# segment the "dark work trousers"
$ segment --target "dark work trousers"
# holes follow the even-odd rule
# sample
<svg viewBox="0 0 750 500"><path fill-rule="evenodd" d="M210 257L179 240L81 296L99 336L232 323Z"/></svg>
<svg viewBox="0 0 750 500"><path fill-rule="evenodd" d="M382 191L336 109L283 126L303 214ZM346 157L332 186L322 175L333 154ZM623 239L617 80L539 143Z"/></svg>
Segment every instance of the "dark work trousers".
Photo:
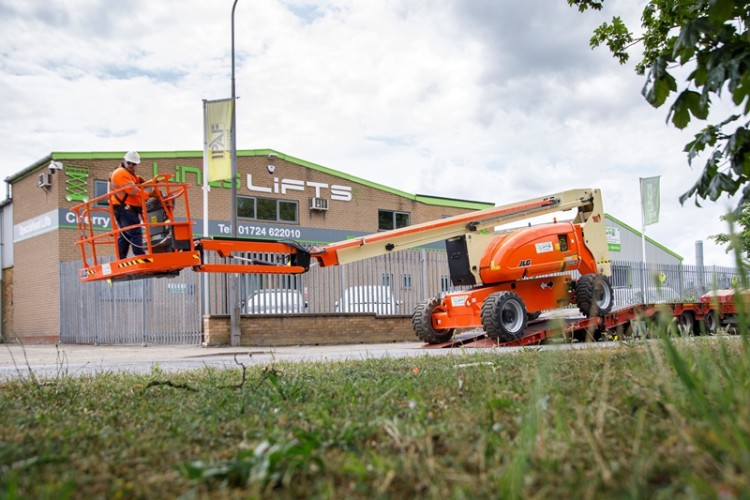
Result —
<svg viewBox="0 0 750 500"><path fill-rule="evenodd" d="M120 233L117 242L118 244L119 258L124 259L127 255L129 247L132 245L134 255L142 255L146 253L143 248L142 231L142 227L135 227ZM117 224L120 229L128 226L140 224L140 217L134 210L130 209L121 208L117 205L114 209Z"/></svg>

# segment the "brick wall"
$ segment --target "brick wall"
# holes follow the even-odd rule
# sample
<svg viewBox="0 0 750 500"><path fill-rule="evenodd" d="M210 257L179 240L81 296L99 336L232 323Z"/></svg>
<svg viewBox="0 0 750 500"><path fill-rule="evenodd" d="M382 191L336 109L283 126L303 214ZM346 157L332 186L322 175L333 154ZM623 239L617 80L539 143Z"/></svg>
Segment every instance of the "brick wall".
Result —
<svg viewBox="0 0 750 500"><path fill-rule="evenodd" d="M240 327L241 332L240 345L245 346L271 347L299 345L324 345L370 343L409 342L418 341L412 329L411 316L376 316L372 314L353 314L344 316L332 314L289 316L280 317L262 316L241 316ZM207 346L230 345L230 317L225 315L204 317L205 336L204 341Z"/></svg>
<svg viewBox="0 0 750 500"><path fill-rule="evenodd" d="M467 209L428 205L391 193L376 189L281 159L274 159L275 173L270 175L267 170L268 160L265 156L237 158L241 185L238 191L239 195L295 200L299 202L299 224L277 224L281 226L329 227L342 230L378 232L378 209L398 210L410 213L412 224L436 220L451 215L466 213ZM329 199L329 211L313 211L308 209L308 199L315 193L311 189L281 193L253 193L246 188L248 172L252 175L253 186L270 187L274 185L274 179L291 178L330 185L339 184L352 186L352 202L331 200L329 191L323 189L322 196ZM185 182L189 184L188 199L193 217L200 217L203 204L203 188L197 184L198 177L192 173L196 169L202 169L202 158L166 158L156 160L144 159L137 169L137 173L147 179L152 178L155 172L162 174L175 174L177 169L194 169L186 174ZM53 178L52 188L46 193L35 187L36 173L20 182L34 186L20 212L16 217L17 222L39 214L37 202L42 195L46 198L44 206L55 200L61 208L69 208L81 202L66 200L65 172L58 172ZM106 180L112 171L119 164L119 160L69 160L69 164L90 169L86 188L92 196L94 180ZM211 189L209 205L212 219L230 220L231 216L231 189ZM59 231L59 261L81 260L81 249L73 243L78 239L77 231ZM96 249L101 256L114 254L114 246L107 245ZM183 199L176 205L175 216L184 217L186 212ZM196 227L193 231L198 235L202 228ZM39 172L47 172L46 167L40 167ZM14 192L19 188L14 185Z"/></svg>
<svg viewBox="0 0 750 500"><path fill-rule="evenodd" d="M54 342L59 341L60 329L60 289L57 234L53 232L15 243L14 248L13 298L13 333L22 341L26 343Z"/></svg>
<svg viewBox="0 0 750 500"><path fill-rule="evenodd" d="M338 229L368 232L377 232L377 208L410 212L412 224L440 219L444 216L465 213L466 209L428 205L391 193L360 184L281 159L274 159L275 171L272 175L267 170L268 159L264 156L238 158L238 170L240 177L239 195L267 197L299 201L299 225L313 227L333 227ZM321 196L329 199L329 208L327 212L312 211L308 209L308 200L315 192L309 188L304 191L290 191L286 193L260 193L252 192L246 188L248 173L252 175L253 186L272 187L275 179L290 178L329 185L340 184L352 187L352 201L346 202L330 199L330 191L324 189ZM161 174L174 174L176 166L202 170L202 160L198 158L167 158L155 160L144 159L136 172L149 180L156 171ZM116 160L69 160L69 164L89 167L88 188L92 195L94 180L106 180L113 169L120 163ZM231 189L211 189L210 198L211 219L230 219ZM196 184L198 177L188 172L185 181L190 185L188 196L193 216L199 216L203 202L203 188ZM59 206L69 208L78 203L65 200L65 173L57 173L53 178L53 185L48 196L51 202L58 202ZM29 199L29 211L36 215L39 207L35 204L42 190ZM178 203L176 210L176 216L184 216L185 207ZM23 210L16 219L23 220L32 215ZM28 179L35 186L36 174ZM16 188L14 184L14 208L16 205ZM47 172L43 166L38 172Z"/></svg>
<svg viewBox="0 0 750 500"><path fill-rule="evenodd" d="M315 195L315 189L308 187L303 191L291 190L266 195L273 198L299 200L299 226L338 229L346 231L377 232L379 208L409 212L412 224L439 219L444 216L465 213L466 209L426 205L385 189L365 185L323 167L319 170L279 158L273 159L274 173L268 173L269 157L261 155L252 157L242 156L237 160L240 177L239 195L260 196L264 194L249 191L247 174L252 174L252 185L279 191L280 179L289 178L330 187L321 189L320 195L330 200L327 213L308 210L308 199ZM6 288L3 333L13 333L26 343L59 341L60 327L60 295L59 262L81 260L80 248L74 244L78 236L77 231L70 228L71 220L65 220L62 229L37 235L14 244L13 289ZM51 187L44 189L37 187L37 174L49 172L46 164L13 182L13 224L17 225L45 214L57 217L57 209L76 206L81 193L92 197L95 180L106 181L113 169L120 163L120 159L93 159L84 153L79 159L63 160L66 169L53 174ZM365 342L414 339L407 320L388 318L352 319L350 329L340 333L340 318L334 319L319 317L314 330L316 341L332 343L356 337ZM193 217L199 216L203 202L203 192L194 173L202 168L202 157L177 157L167 154L165 158L144 159L137 172L148 180L156 173L163 174L186 173L184 181L191 185L188 195ZM307 342L309 336L291 333L309 329L309 314L303 319L280 318L288 322L277 324L255 318L242 322L253 326L243 327L256 342L276 342L266 332L281 329L286 333L290 343ZM210 191L211 219L230 219L230 189L217 188ZM330 186L337 184L352 187L352 201L346 202L331 199ZM111 255L115 247L111 246L99 246L97 251L100 256ZM176 217L185 215L185 200L176 206ZM82 176L80 187L73 177L76 167ZM257 323L274 327L256 330Z"/></svg>
<svg viewBox="0 0 750 500"><path fill-rule="evenodd" d="M13 243L13 303L12 326L13 337L25 343L55 342L59 340L60 328L60 309L59 254L60 244L58 231L51 231ZM14 224L33 218L57 209L58 203L58 191L62 189L61 176L55 175L51 188L43 189L37 187L37 175L30 175L13 184L13 214Z"/></svg>
<svg viewBox="0 0 750 500"><path fill-rule="evenodd" d="M2 341L9 342L14 338L13 323L13 268L2 269L2 324L0 332L0 337Z"/></svg>

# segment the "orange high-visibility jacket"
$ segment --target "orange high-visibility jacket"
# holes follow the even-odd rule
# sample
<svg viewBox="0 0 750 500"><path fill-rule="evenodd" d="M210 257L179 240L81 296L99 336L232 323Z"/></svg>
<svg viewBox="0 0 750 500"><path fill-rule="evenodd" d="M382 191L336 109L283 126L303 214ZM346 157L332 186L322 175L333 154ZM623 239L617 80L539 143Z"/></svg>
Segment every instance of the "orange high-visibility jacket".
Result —
<svg viewBox="0 0 750 500"><path fill-rule="evenodd" d="M144 180L142 177L131 174L125 167L121 166L114 170L110 177L110 190L115 190L125 187L129 188L118 192L110 196L110 203L112 206L121 205L129 205L139 207L148 199L149 194L145 189L138 187Z"/></svg>

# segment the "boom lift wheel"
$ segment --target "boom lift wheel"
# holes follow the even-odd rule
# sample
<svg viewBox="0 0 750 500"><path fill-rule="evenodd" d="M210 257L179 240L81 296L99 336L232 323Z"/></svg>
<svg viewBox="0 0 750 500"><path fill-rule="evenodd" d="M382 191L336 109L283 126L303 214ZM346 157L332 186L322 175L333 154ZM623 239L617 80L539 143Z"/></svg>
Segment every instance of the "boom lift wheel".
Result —
<svg viewBox="0 0 750 500"><path fill-rule="evenodd" d="M526 329L528 316L525 304L519 295L514 292L505 291L491 294L484 301L481 310L481 317L484 330L492 339L502 341L512 341L521 337Z"/></svg>
<svg viewBox="0 0 750 500"><path fill-rule="evenodd" d="M433 313L437 310L440 305L440 299L436 297L418 303L412 317L412 325L416 335L419 339L429 344L434 344L449 341L453 336L455 329L435 329L432 322Z"/></svg>
<svg viewBox="0 0 750 500"><path fill-rule="evenodd" d="M575 286L576 298L576 302L580 311L584 316L589 317L601 316L610 312L614 304L612 288L608 278L602 274L588 274L580 277Z"/></svg>

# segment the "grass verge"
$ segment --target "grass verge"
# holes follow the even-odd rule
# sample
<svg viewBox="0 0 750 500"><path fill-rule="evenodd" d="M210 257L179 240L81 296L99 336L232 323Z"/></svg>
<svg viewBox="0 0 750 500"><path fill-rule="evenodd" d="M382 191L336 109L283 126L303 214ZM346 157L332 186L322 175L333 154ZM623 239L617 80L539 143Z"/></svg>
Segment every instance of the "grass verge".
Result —
<svg viewBox="0 0 750 500"><path fill-rule="evenodd" d="M750 361L746 337L666 339L657 342L626 342L613 349L547 350L528 349L503 356L494 351L402 359L384 359L331 363L280 364L236 370L204 370L169 375L155 367L150 375L105 374L93 377L60 377L43 382L28 378L0 385L0 498L247 497L402 498L406 497L493 498L546 497L740 497L750 490Z"/></svg>

